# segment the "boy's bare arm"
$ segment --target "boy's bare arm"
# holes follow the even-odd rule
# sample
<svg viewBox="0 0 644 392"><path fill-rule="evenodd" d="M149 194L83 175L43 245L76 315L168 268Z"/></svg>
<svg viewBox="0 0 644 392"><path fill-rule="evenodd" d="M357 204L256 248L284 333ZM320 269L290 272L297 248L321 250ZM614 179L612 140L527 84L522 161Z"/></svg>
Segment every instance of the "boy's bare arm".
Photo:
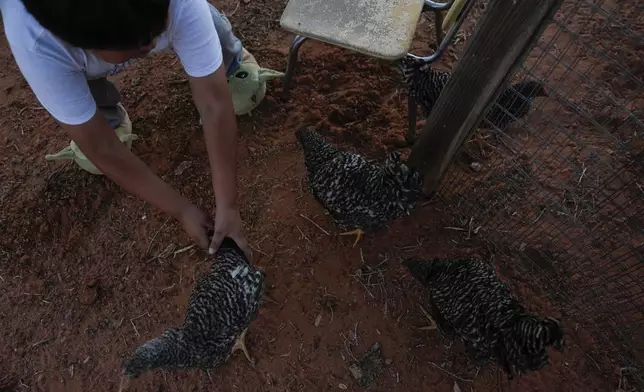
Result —
<svg viewBox="0 0 644 392"><path fill-rule="evenodd" d="M216 250L225 236L231 237L250 259L252 255L244 234L237 204L237 125L231 96L228 88L225 68L222 64L218 70L208 76L197 78L189 77L194 100L202 119L205 139L212 172L212 181L216 199L215 231L211 244L211 252Z"/></svg>
<svg viewBox="0 0 644 392"><path fill-rule="evenodd" d="M199 78L189 77L194 100L202 119L206 144L213 176L213 185L216 195L217 208L236 208L237 188L237 125L225 74L225 68L223 64L214 74Z"/></svg>
<svg viewBox="0 0 644 392"><path fill-rule="evenodd" d="M208 245L206 230L198 228L206 218L197 207L162 180L142 161L128 149L118 138L102 114L98 111L89 122L79 125L60 124L89 159L101 172L129 193L138 196L181 222L188 233L197 244L205 249Z"/></svg>

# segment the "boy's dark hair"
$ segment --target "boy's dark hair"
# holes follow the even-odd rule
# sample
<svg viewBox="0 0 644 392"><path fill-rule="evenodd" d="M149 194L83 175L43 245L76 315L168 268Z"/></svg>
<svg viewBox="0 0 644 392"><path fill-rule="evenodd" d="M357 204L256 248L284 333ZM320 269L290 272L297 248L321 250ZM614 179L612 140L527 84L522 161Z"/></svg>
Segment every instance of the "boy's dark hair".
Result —
<svg viewBox="0 0 644 392"><path fill-rule="evenodd" d="M165 30L169 12L169 0L21 0L29 13L46 29L56 36L70 45L84 49L107 50L129 50L141 48L149 44Z"/></svg>

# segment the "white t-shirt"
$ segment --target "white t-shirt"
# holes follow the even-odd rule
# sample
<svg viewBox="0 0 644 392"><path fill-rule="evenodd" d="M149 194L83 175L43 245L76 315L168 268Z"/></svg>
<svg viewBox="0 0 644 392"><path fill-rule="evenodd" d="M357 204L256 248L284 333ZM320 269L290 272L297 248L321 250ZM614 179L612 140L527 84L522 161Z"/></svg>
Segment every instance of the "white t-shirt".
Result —
<svg viewBox="0 0 644 392"><path fill-rule="evenodd" d="M76 125L84 123L91 119L97 110L96 105L88 87L87 80L117 74L134 60L119 64L112 64L101 60L87 51L66 44L40 25L26 10L20 0L0 0L0 6L7 39L16 62L19 68L42 106L57 120L66 124ZM207 0L170 0L169 26L157 40L155 47L150 53L156 53L171 47L178 56L187 74L193 77L201 77L211 74L222 65L222 51Z"/></svg>

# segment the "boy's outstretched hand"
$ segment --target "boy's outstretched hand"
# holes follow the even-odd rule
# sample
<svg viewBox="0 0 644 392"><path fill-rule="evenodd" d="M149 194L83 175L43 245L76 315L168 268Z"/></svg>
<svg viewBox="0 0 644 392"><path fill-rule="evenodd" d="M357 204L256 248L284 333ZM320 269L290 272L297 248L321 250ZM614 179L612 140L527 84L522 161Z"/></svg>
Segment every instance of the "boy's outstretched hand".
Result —
<svg viewBox="0 0 644 392"><path fill-rule="evenodd" d="M251 251L243 230L241 218L238 210L231 208L217 208L214 227L214 234L209 247L209 253L214 254L220 246L226 236L234 240L237 245L245 254L248 261L252 263L252 253Z"/></svg>
<svg viewBox="0 0 644 392"><path fill-rule="evenodd" d="M179 217L179 220L183 226L184 230L195 243L198 246L203 249L207 249L209 245L208 232L213 230L214 226L211 218L200 209L193 204L188 204L182 211Z"/></svg>
<svg viewBox="0 0 644 392"><path fill-rule="evenodd" d="M190 84L193 94L194 101L202 119L205 141L211 167L213 187L216 201L216 212L214 228L214 234L209 247L209 252L214 255L226 236L233 239L237 245L245 254L248 261L252 263L252 253L243 231L241 218L237 206L237 128L235 112L227 79L225 67L222 63L215 72L203 77L189 77Z"/></svg>

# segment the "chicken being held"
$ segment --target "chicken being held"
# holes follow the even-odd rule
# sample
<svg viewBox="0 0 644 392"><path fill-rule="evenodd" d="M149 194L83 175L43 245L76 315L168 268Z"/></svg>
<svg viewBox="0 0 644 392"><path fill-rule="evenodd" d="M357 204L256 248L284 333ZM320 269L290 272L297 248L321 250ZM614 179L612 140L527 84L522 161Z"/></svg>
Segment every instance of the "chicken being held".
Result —
<svg viewBox="0 0 644 392"><path fill-rule="evenodd" d="M537 80L525 80L520 82L506 86L498 98L488 109L479 127L487 129L504 131L511 121L524 117L529 111L534 97L545 97L549 95L543 83ZM442 91L451 77L451 73L437 70L417 59L405 57L395 65L402 75L410 98L421 107L422 113L425 118L429 116ZM415 140L415 134L409 134L405 137L411 142Z"/></svg>
<svg viewBox="0 0 644 392"><path fill-rule="evenodd" d="M178 328L169 328L160 336L146 342L137 349L132 357L125 362L121 384L121 390L133 379L145 372L155 368L166 368L171 370L189 368L213 368L226 361L233 352L241 349L249 361L253 363L245 344L245 337L248 326L256 317L264 292L264 272L249 263L241 250L232 239L226 237L215 255L210 271L199 280L189 300L187 312L183 326Z"/></svg>
<svg viewBox="0 0 644 392"><path fill-rule="evenodd" d="M492 361L502 368L511 380L516 375L538 370L545 366L549 360L547 347L552 346L561 351L564 346L564 333L560 321L550 317L542 318L529 313L510 293L508 289L497 277L492 267L479 260L446 260L434 259L433 261L409 260L403 262L413 277L429 289L429 298L432 315L437 325L444 334L462 339L470 356L475 362L484 361Z"/></svg>
<svg viewBox="0 0 644 392"><path fill-rule="evenodd" d="M358 154L341 150L331 145L318 133L308 127L296 130L296 136L303 150L309 187L314 197L330 214L342 230L350 230L339 235L356 235L355 246L365 232L372 232L384 228L392 221L404 215L408 215L420 196L422 188L422 178L420 174L400 161L400 153L394 151L382 163L370 162Z"/></svg>

